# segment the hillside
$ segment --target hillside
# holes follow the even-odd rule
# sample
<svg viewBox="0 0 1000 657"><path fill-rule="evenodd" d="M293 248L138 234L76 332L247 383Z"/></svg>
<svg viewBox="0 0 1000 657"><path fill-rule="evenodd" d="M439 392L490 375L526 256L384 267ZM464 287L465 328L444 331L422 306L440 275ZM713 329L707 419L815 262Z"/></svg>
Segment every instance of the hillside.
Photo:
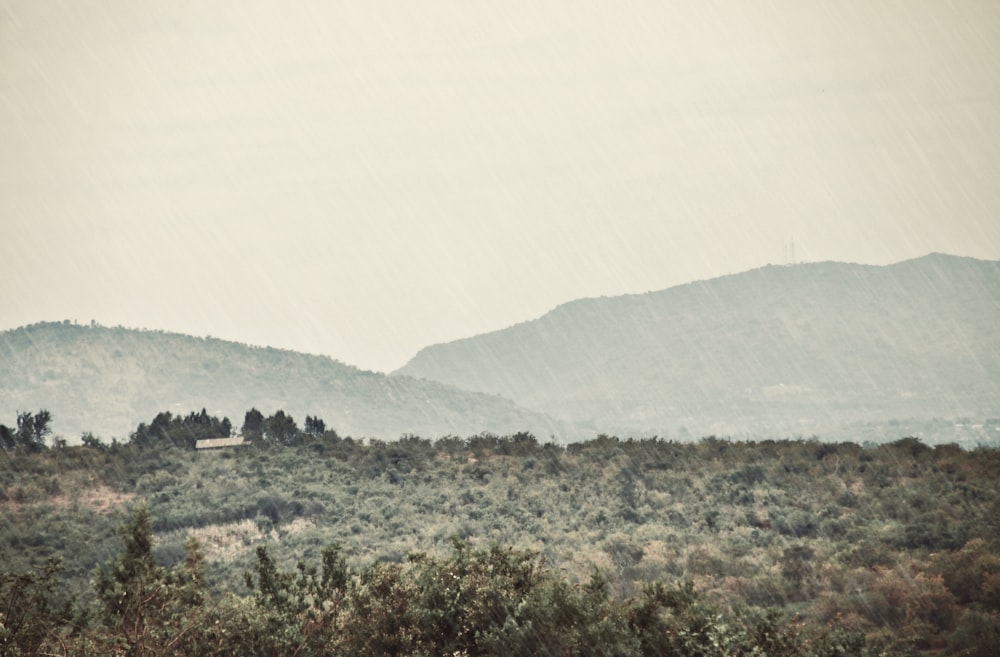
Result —
<svg viewBox="0 0 1000 657"><path fill-rule="evenodd" d="M53 431L73 441L86 430L106 439L126 437L141 422L148 422L161 410L184 413L203 408L218 416L228 416L238 428L247 410L254 406L267 414L281 408L301 422L307 414L317 416L343 435L394 438L412 432L427 436L530 430L543 437L561 431L550 419L495 396L461 391L443 384L363 371L331 359L271 348L259 348L212 338L199 338L162 332L57 323L46 323L0 332L0 415L13 419L17 411L47 409L54 415Z"/></svg>
<svg viewBox="0 0 1000 657"><path fill-rule="evenodd" d="M879 655L993 657L1000 651L1000 450L924 444L912 437L877 446L807 440L746 442L709 439L688 443L602 437L561 447L522 435L362 442L326 436L289 447L259 442L246 449L197 452L163 443L0 451L0 600L17 600L18 586L40 576L49 558L63 559L55 590L76 593L91 622L81 630L52 632L68 623L36 603L0 606L0 621L11 608L37 613L31 626L66 642L136 640L136 632L123 633L121 609L98 582L124 548L116 529L138 508L148 508L151 540L130 542L153 553L125 563L149 568L138 583L164 580L157 563L201 587L194 592L167 585L161 592L183 594L180 600L133 596L127 567L113 571L132 600L153 600L144 613L151 651L122 651L137 655L622 655L822 657ZM7 631L2 654L106 655L115 649L10 651ZM185 650L170 649L171 637L189 637L188 631L216 631ZM337 590L317 587L319 564L339 570ZM384 646L400 635L433 643L433 648ZM260 587L247 589L245 572L259 574ZM15 639L32 637L9 621Z"/></svg>
<svg viewBox="0 0 1000 657"><path fill-rule="evenodd" d="M852 422L904 418L992 417L1000 414L1000 262L934 254L884 267L831 262L768 267L646 294L577 300L558 307L539 319L480 336L425 348L397 373L509 397L517 403L566 421L587 422L605 432L644 432L683 437L687 430L700 433L827 432Z"/></svg>

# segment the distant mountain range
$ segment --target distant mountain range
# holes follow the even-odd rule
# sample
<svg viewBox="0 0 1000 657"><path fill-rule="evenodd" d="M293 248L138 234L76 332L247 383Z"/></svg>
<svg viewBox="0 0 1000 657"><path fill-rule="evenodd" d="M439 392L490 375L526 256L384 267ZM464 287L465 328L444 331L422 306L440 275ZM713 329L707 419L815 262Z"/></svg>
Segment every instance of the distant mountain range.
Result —
<svg viewBox="0 0 1000 657"><path fill-rule="evenodd" d="M544 415L519 408L511 401L492 395L462 391L444 384L363 371L325 357L163 332L76 325L67 322L37 324L0 333L0 423L13 424L17 411L36 411L44 407L53 414L53 432L73 441L87 430L104 439L126 439L139 422L149 422L162 410L184 415L205 408L210 414L229 417L235 427L242 426L245 412L254 406L266 415L280 409L292 415L301 427L307 414L322 418L328 427L344 435L393 439L407 432L431 438L449 434L465 436L485 431L505 434L527 429L544 438L564 430Z"/></svg>
<svg viewBox="0 0 1000 657"><path fill-rule="evenodd" d="M741 436L836 435L846 425L940 418L1000 418L1000 262L935 254L884 267L830 262L768 267L646 294L577 300L560 306L540 318L502 330L424 349L392 376L364 371L325 357L163 332L48 322L0 332L0 423L14 423L17 411L50 410L55 432L73 441L85 430L103 438L124 437L163 410L183 414L204 409L241 427L245 411L254 406L267 415L281 409L303 423L306 414L319 417L343 435L392 439L409 432L427 437L532 431L541 438L579 439L602 433L687 438L711 434Z"/></svg>
<svg viewBox="0 0 1000 657"><path fill-rule="evenodd" d="M541 413L623 435L638 433L675 437L691 434L819 433L848 423L908 418L1000 417L1000 262L934 254L884 267L830 262L767 267L645 294L577 300L560 306L540 318L502 330L424 349L395 374L433 380L461 388L500 395Z"/></svg>

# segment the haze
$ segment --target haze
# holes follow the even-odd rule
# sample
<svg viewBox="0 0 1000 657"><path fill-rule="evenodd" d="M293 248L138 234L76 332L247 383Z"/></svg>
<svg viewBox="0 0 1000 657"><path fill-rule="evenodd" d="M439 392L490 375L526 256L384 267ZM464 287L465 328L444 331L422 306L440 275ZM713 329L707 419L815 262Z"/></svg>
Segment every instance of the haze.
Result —
<svg viewBox="0 0 1000 657"><path fill-rule="evenodd" d="M84 0L0 0L0 328L57 319L172 330L328 355L363 368L387 371L403 365L419 348L526 321L574 298L642 292L793 259L887 264L933 251L1000 259L1000 3L993 0L707 2L383 1L343 2Z"/></svg>

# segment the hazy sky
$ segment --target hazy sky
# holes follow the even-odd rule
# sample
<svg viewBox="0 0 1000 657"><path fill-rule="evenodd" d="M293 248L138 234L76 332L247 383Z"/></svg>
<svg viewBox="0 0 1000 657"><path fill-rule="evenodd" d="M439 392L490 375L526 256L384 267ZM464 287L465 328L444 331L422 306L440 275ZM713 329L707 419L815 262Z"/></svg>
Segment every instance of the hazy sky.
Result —
<svg viewBox="0 0 1000 657"><path fill-rule="evenodd" d="M933 251L1000 259L1000 3L995 0L674 1L411 0L0 0L0 329L60 318L172 330L319 353L375 371L398 368L422 346L509 326L578 297L641 292L784 261L785 245L794 238L797 259L889 263Z"/></svg>

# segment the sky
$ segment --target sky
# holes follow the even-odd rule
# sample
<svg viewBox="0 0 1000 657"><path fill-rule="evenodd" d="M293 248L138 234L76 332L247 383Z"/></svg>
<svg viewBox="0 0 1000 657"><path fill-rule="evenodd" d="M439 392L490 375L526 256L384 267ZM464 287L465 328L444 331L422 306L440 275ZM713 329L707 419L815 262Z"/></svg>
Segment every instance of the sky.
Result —
<svg viewBox="0 0 1000 657"><path fill-rule="evenodd" d="M167 330L321 354L370 370L391 372L424 347L510 326L577 298L644 292L791 260L889 264L935 251L1000 260L1000 3L995 0L694 0L690 1L494 0L0 0L0 330L52 319Z"/></svg>

